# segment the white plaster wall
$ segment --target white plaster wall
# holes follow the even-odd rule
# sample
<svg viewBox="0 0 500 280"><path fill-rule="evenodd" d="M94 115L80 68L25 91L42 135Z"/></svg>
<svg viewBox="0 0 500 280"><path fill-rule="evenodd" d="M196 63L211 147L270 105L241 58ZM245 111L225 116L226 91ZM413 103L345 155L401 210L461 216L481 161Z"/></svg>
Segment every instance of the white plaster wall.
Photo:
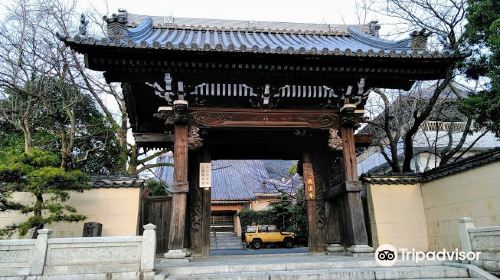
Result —
<svg viewBox="0 0 500 280"><path fill-rule="evenodd" d="M103 224L102 236L125 236L136 235L138 232L138 224L140 201L140 188L97 188L84 191L83 193L74 192L70 192L70 199L65 203L76 208L78 213L86 216L86 220L78 223L54 223L45 227L53 230L52 237L82 237L83 225L86 222L98 222ZM20 214L19 212L0 212L0 227L25 220L28 216ZM26 203L35 200L29 193L18 192L13 194L13 198L18 201ZM14 235L10 238L31 238L31 233L23 237Z"/></svg>
<svg viewBox="0 0 500 280"><path fill-rule="evenodd" d="M500 224L500 162L496 162L431 181L422 185L422 193L429 237L429 248L432 250L440 250L444 248L451 250L456 248L460 248L460 244L458 234L458 219L465 217L472 217L477 227L497 225Z"/></svg>

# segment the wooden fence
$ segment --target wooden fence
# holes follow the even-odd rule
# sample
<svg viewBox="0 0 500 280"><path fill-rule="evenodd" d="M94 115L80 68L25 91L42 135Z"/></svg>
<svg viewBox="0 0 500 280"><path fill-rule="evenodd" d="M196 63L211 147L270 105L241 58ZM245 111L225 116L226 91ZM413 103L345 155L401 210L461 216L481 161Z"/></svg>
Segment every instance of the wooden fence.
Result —
<svg viewBox="0 0 500 280"><path fill-rule="evenodd" d="M171 217L171 196L150 196L148 197L143 197L141 203L140 226L141 230L140 234L142 234L142 225L151 223L157 226L156 233L157 242L156 251L158 253L164 253L167 251L169 230Z"/></svg>

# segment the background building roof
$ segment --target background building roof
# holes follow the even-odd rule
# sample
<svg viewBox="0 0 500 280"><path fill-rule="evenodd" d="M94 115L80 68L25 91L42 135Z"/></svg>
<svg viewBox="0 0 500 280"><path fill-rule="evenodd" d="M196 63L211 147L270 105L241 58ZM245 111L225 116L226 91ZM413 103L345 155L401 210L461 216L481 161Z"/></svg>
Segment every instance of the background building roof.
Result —
<svg viewBox="0 0 500 280"><path fill-rule="evenodd" d="M253 200L260 195L276 195L283 193L294 194L302 185L302 181L299 175L296 174L290 178L284 179L282 178L287 175L288 170L295 161L241 160L218 160L212 162L212 183L211 196L213 201L248 201ZM173 167L162 167L157 169L156 175L159 179L164 181L169 185L173 182ZM158 159L158 161L172 163L172 154L168 153Z"/></svg>

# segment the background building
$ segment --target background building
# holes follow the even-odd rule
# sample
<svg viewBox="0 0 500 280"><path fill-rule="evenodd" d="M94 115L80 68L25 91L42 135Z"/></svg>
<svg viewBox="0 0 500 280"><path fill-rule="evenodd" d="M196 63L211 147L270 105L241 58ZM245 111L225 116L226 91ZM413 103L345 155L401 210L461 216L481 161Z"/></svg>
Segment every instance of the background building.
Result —
<svg viewBox="0 0 500 280"><path fill-rule="evenodd" d="M283 160L218 160L212 162L211 222L211 226L212 231L223 232L234 232L237 236L241 236L241 231L240 220L238 214L242 209L250 209L258 211L268 209L271 203L279 200L280 196L284 194L293 194L302 187L302 178L297 174L289 176L290 167L296 163L295 161ZM169 167L161 167L155 172L158 179L165 181L168 185L172 182L173 168ZM172 162L172 153L166 153L157 160L161 162Z"/></svg>

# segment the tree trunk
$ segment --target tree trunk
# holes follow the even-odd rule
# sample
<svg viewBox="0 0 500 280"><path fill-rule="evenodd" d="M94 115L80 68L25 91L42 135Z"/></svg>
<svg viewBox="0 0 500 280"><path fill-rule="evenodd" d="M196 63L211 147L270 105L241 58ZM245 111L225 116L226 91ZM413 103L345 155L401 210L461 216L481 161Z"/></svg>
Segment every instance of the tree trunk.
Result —
<svg viewBox="0 0 500 280"><path fill-rule="evenodd" d="M119 170L124 173L129 173L129 170L127 170L127 163L128 159L129 151L127 143L127 118L126 111L124 114L122 111L122 116L120 126L118 129L117 135L117 139L119 144L120 153L119 164L120 165ZM133 145L130 150L131 153L138 154L136 153L131 150L136 148ZM137 165L137 163L135 167L136 169Z"/></svg>
<svg viewBox="0 0 500 280"><path fill-rule="evenodd" d="M24 140L24 152L27 153L31 152L32 148L32 138L31 131L29 125L29 123L27 119L23 119L20 124L21 128L23 132Z"/></svg>
<svg viewBox="0 0 500 280"><path fill-rule="evenodd" d="M35 220L42 220L42 208L41 210L44 201L43 200L43 195L41 194L37 194L36 197L37 201L36 199L35 205L34 216ZM32 234L32 239L36 239L38 235L38 230L42 229L44 228L44 224L40 223L38 223L34 225L34 230Z"/></svg>
<svg viewBox="0 0 500 280"><path fill-rule="evenodd" d="M445 79L436 87L432 96L422 112L416 111L414 113L414 123L407 132L404 138L404 151L403 168L403 172L412 172L411 165L411 161L413 158L414 153L413 138L423 122L427 119L435 105L440 95L452 79L452 67L450 66L447 70Z"/></svg>
<svg viewBox="0 0 500 280"><path fill-rule="evenodd" d="M131 146L129 154L129 162L127 170L127 174L130 175L137 175L138 157L138 149L136 145L135 144Z"/></svg>

